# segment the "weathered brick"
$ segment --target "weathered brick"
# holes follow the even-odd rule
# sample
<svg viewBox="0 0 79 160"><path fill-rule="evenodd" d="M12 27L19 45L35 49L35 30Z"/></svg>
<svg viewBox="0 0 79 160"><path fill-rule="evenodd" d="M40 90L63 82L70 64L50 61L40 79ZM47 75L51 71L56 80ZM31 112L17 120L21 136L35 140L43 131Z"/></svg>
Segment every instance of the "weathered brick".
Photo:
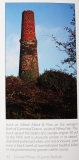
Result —
<svg viewBox="0 0 79 160"><path fill-rule="evenodd" d="M22 14L22 25L21 32L20 47L20 56L19 71L19 76L21 77L22 74L26 71L30 70L34 72L35 74L36 72L36 78L39 74L38 63L37 46L37 42L35 34L35 27L34 16L34 12L29 10L28 11L24 11Z"/></svg>

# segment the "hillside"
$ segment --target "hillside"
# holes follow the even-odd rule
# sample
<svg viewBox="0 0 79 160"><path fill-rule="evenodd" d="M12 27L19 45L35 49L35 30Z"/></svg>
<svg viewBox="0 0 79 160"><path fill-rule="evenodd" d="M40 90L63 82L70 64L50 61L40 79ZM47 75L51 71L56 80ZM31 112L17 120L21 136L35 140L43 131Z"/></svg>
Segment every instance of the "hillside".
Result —
<svg viewBox="0 0 79 160"><path fill-rule="evenodd" d="M11 76L7 76L6 79L6 119L76 119L77 117L77 85L76 78L75 78L70 75L63 72L51 70L50 71L46 71L35 80L32 80L32 77L28 82L27 78L25 79L20 79L19 77Z"/></svg>

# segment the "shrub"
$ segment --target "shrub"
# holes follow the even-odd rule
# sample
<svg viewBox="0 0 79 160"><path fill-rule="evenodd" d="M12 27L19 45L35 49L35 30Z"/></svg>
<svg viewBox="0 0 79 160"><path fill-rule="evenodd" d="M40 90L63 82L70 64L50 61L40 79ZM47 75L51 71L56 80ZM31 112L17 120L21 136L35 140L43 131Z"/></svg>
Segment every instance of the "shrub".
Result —
<svg viewBox="0 0 79 160"><path fill-rule="evenodd" d="M37 79L37 81L38 85L43 87L47 89L57 90L60 89L64 92L71 91L71 90L75 90L76 92L76 78L72 77L73 76L66 73L60 71L50 70L49 71L45 70L43 74L40 75Z"/></svg>

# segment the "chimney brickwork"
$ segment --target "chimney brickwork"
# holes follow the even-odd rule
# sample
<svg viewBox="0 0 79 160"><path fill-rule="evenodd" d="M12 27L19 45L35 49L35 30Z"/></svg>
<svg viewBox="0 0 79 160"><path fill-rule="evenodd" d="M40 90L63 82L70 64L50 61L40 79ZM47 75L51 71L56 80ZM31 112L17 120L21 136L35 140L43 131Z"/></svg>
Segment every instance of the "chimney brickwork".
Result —
<svg viewBox="0 0 79 160"><path fill-rule="evenodd" d="M34 16L34 12L29 10L27 11L23 11L22 16L22 21L21 32L20 47L20 55L19 70L19 75L21 78L22 74L23 74L28 71L32 71L35 75L36 78L39 74L38 63L37 48L37 42L35 34L35 27Z"/></svg>

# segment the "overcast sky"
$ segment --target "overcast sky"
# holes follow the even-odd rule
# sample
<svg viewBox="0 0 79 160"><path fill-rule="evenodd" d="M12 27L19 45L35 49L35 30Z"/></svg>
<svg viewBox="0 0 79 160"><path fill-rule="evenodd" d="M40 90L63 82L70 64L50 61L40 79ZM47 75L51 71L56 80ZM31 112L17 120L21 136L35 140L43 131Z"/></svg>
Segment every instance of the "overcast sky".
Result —
<svg viewBox="0 0 79 160"><path fill-rule="evenodd" d="M5 3L5 23L6 41L5 39L6 45L6 75L11 75L18 76L19 70L19 65L20 49L20 45L19 41L21 37L21 28L22 12L25 10L30 10L34 11L35 20L35 24L36 36L38 43L37 49L38 53L38 58L39 72L40 74L44 72L44 70L57 69L55 70L61 69L57 67L57 65L61 67L63 71L63 69L69 69L67 65L62 65L61 62L67 55L65 53L58 51L55 44L52 40L50 36L54 35L57 39L63 42L67 41L68 37L68 35L66 31L64 30L65 26L71 27L70 23L72 19L73 15L73 11L74 10L70 9L70 4L64 3L65 4L59 3Z"/></svg>

